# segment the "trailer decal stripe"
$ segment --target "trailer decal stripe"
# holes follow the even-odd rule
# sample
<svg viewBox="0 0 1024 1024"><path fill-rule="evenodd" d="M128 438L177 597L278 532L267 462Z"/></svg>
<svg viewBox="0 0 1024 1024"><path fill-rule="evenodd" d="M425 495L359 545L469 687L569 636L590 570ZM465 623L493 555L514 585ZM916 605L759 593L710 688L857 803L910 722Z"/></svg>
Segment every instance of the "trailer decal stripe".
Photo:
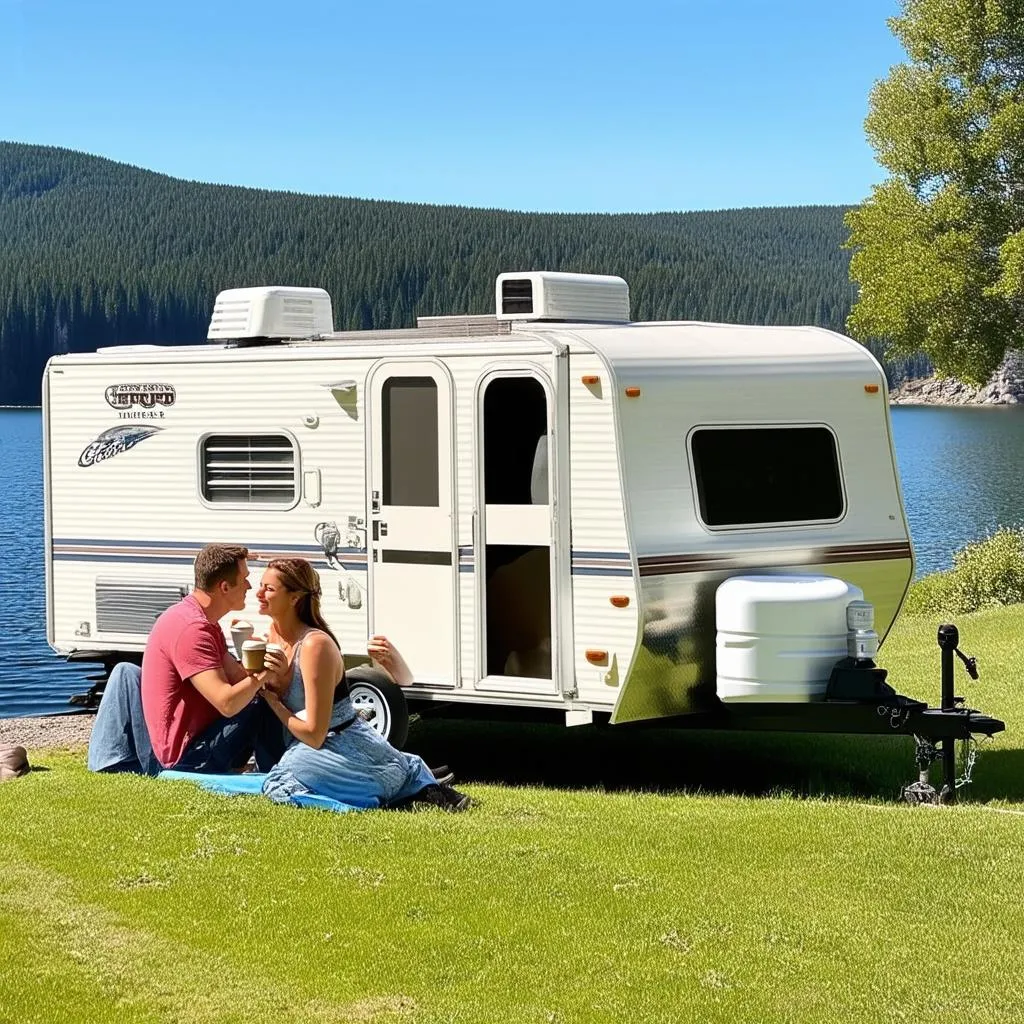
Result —
<svg viewBox="0 0 1024 1024"><path fill-rule="evenodd" d="M195 556L141 556L129 554L110 554L54 553L53 561L94 562L112 564L176 565L192 568ZM338 564L332 565L323 559L307 559L316 570L339 569ZM343 564L341 567L348 571L366 571L366 563ZM265 565L270 559L265 558L257 560L250 559L250 564L254 566Z"/></svg>
<svg viewBox="0 0 1024 1024"><path fill-rule="evenodd" d="M181 549L197 553L203 544L181 541L125 540L67 538L54 538L53 545L97 547L107 550L120 549L126 547L152 549ZM323 552L323 547L318 544L299 544L291 543L287 545L289 551ZM278 543L250 543L246 545L252 551L274 550L278 549ZM342 548L341 553L354 552L362 549Z"/></svg>
<svg viewBox="0 0 1024 1024"><path fill-rule="evenodd" d="M573 549L572 554L571 573L575 576L592 576L633 577L633 564L629 552L608 552Z"/></svg>
<svg viewBox="0 0 1024 1024"><path fill-rule="evenodd" d="M616 552L586 551L573 549L571 553L571 575L633 577L632 561L628 552ZM475 550L473 546L461 545L459 549L459 572L470 573L475 572Z"/></svg>
<svg viewBox="0 0 1024 1024"><path fill-rule="evenodd" d="M67 553L54 552L53 561L73 561L157 564L190 565L194 562L194 557L176 556L168 556L162 557L113 554Z"/></svg>
<svg viewBox="0 0 1024 1024"><path fill-rule="evenodd" d="M174 542L72 540L61 539L53 541L52 556L54 561L85 561L94 562L191 565L200 548L198 544ZM309 545L247 544L250 551L249 562L255 566L264 565L273 558L300 557L307 558L316 569L342 569L346 571L365 571L367 567L366 551L354 549L342 549L326 557L322 548Z"/></svg>
<svg viewBox="0 0 1024 1024"><path fill-rule="evenodd" d="M909 542L877 543L869 543L810 548L786 551L763 550L717 555L708 553L681 555L644 556L638 559L640 576L647 576L716 571L735 569L750 569L849 562L912 559L912 550Z"/></svg>
<svg viewBox="0 0 1024 1024"><path fill-rule="evenodd" d="M189 542L61 538L53 541L52 554L53 560L124 563L191 565L201 545ZM368 554L364 549L341 548L326 558L321 546L292 543L248 543L252 565L265 565L271 558L304 557L318 569L338 569L346 571L367 571ZM632 577L633 565L629 553L574 550L571 555L571 574L581 576ZM452 565L453 552L407 551L383 549L380 556L383 562L392 563ZM476 567L474 546L461 545L458 549L458 569L460 573L474 573Z"/></svg>

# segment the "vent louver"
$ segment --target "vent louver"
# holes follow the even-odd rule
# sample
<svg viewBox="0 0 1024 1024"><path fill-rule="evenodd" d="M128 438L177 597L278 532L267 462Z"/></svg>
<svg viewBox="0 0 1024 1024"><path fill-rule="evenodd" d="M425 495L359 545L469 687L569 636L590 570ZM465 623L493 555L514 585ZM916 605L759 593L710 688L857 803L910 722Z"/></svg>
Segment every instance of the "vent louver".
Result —
<svg viewBox="0 0 1024 1024"><path fill-rule="evenodd" d="M505 314L533 314L533 283L531 279L511 278L501 281L501 306L500 313Z"/></svg>
<svg viewBox="0 0 1024 1024"><path fill-rule="evenodd" d="M289 339L305 339L323 336L333 331L333 314L330 296L325 290L318 288L283 287L270 286L223 290L217 296L207 335L209 341L247 342Z"/></svg>
<svg viewBox="0 0 1024 1024"><path fill-rule="evenodd" d="M159 615L187 595L188 585L132 579L98 577L95 584L96 622L98 632L133 634L144 636L148 635Z"/></svg>
<svg viewBox="0 0 1024 1024"><path fill-rule="evenodd" d="M208 435L201 444L201 482L203 499L215 504L258 505L290 505L294 503L297 491L296 452L292 440L286 435Z"/></svg>

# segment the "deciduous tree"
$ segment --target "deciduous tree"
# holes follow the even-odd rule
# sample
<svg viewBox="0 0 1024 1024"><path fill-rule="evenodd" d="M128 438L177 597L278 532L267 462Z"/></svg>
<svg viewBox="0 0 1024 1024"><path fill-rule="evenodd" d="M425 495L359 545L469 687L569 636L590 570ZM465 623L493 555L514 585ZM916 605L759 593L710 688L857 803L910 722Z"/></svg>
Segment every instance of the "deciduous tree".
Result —
<svg viewBox="0 0 1024 1024"><path fill-rule="evenodd" d="M981 384L999 364L1007 349L1024 347L1024 0L903 0L901 14L888 22L909 57L874 88L865 125L868 139L891 177L873 189L870 198L846 216L852 255L850 274L861 290L846 325L856 337L886 339L890 357L925 352L939 373Z"/></svg>

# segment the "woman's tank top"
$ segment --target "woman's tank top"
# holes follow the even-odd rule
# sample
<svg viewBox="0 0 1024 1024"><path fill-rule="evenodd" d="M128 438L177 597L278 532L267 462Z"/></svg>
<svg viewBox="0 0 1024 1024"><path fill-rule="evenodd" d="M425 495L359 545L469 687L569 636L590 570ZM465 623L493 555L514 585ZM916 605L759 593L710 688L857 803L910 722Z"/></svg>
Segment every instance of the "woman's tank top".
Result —
<svg viewBox="0 0 1024 1024"><path fill-rule="evenodd" d="M287 688L281 698L283 704L294 714L305 709L305 698L304 683L301 672L300 659L301 645L311 633L322 631L310 629L293 647L293 672ZM333 728L352 717L353 711L351 704L348 700L348 686L343 668L342 675L335 689L333 705L329 728Z"/></svg>

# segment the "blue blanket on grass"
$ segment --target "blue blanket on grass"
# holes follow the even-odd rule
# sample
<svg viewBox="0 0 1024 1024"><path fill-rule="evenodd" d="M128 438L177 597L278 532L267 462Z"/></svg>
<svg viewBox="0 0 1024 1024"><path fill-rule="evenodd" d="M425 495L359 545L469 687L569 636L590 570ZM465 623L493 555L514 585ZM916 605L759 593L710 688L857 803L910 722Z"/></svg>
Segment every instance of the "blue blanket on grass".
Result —
<svg viewBox="0 0 1024 1024"><path fill-rule="evenodd" d="M265 773L219 774L208 774L164 769L156 776L158 779L190 781L212 792L228 795L262 795L263 782L267 777ZM305 807L314 807L337 812L357 811L364 809L326 797L313 794L292 794L290 800L294 805Z"/></svg>

